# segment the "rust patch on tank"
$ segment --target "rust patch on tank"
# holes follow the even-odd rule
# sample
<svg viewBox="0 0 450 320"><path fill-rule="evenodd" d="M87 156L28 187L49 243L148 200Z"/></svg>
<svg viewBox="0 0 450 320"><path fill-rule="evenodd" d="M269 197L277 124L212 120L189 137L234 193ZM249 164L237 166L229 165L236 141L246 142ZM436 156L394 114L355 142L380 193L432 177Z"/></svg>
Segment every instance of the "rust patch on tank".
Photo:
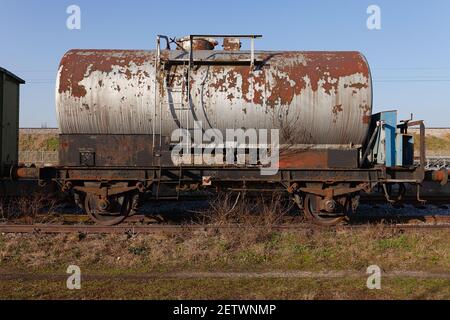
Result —
<svg viewBox="0 0 450 320"><path fill-rule="evenodd" d="M215 89L220 92L224 92L226 90L227 78L227 74L224 73L224 68L222 67L213 67L212 70L212 74L215 74L212 78L212 83L211 81L210 87Z"/></svg>
<svg viewBox="0 0 450 320"><path fill-rule="evenodd" d="M127 80L131 80L134 75L130 70L131 64L138 66L142 66L145 62L152 61L152 54L144 51L128 50L71 50L65 54L60 64L59 93L69 92L74 98L83 98L87 93L87 89L79 83L84 79L89 77L93 72L98 71L106 73L112 72L115 66L119 66L123 70L118 73L123 73ZM99 86L103 86L103 82L99 81ZM136 74L141 77L145 77L145 74L140 75ZM142 70L138 70L137 73L142 73Z"/></svg>
<svg viewBox="0 0 450 320"><path fill-rule="evenodd" d="M371 107L367 104L362 104L358 107L363 111L362 123L365 124L369 124L371 120Z"/></svg>
<svg viewBox="0 0 450 320"><path fill-rule="evenodd" d="M227 98L231 101L240 97L246 102L257 104L263 104L263 97L265 82L263 73L255 74L246 66L237 66L225 71L224 68L214 68L212 72L213 74L212 80L209 86L219 92L224 92L228 93Z"/></svg>
<svg viewBox="0 0 450 320"><path fill-rule="evenodd" d="M241 47L241 43L239 38L224 38L223 41L223 49L226 51L239 51Z"/></svg>
<svg viewBox="0 0 450 320"><path fill-rule="evenodd" d="M368 86L368 84L366 83L354 83L350 85L349 86L350 88L354 88L358 89L367 88ZM347 85L343 86L346 87L349 85Z"/></svg>
<svg viewBox="0 0 450 320"><path fill-rule="evenodd" d="M362 119L362 123L365 124L370 124L371 120L371 116L369 115L363 115Z"/></svg>
<svg viewBox="0 0 450 320"><path fill-rule="evenodd" d="M305 89L307 84L305 79L309 79L309 84L314 92L318 91L320 83L324 83L321 86L327 94L338 91L339 82L341 78L357 74L362 74L368 81L369 75L369 70L367 65L363 60L358 52L302 52L300 56L297 52L286 52L273 56L273 65L278 66L277 70L272 70L275 83L271 89L271 93L267 100L267 105L274 106L279 102L283 105L290 104L295 96L300 94ZM356 89L368 88L368 83L351 84Z"/></svg>
<svg viewBox="0 0 450 320"><path fill-rule="evenodd" d="M264 101L263 90L265 86L265 78L263 73L255 73L251 71L249 67L241 66L234 69L241 75L242 79L242 94L243 100L249 103L253 103L255 104L262 105Z"/></svg>
<svg viewBox="0 0 450 320"><path fill-rule="evenodd" d="M215 46L217 46L218 42L215 39L211 38L197 38L192 40L192 46L193 50L214 50ZM189 36L187 36L177 40L176 42L178 45L177 50L180 50L179 46L185 50L189 50L190 46L190 41Z"/></svg>
<svg viewBox="0 0 450 320"><path fill-rule="evenodd" d="M338 104L340 105L335 105L333 108L332 112L336 115L340 112L342 112L343 111L342 104Z"/></svg>

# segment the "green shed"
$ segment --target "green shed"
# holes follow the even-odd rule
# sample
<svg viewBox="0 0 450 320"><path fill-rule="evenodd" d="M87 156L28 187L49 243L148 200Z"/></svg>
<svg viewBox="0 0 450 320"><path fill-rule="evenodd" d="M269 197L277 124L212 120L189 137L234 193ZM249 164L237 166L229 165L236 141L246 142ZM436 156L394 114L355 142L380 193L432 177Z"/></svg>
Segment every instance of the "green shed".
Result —
<svg viewBox="0 0 450 320"><path fill-rule="evenodd" d="M9 175L9 170L12 165L16 165L18 161L19 124L19 109L20 85L26 82L9 71L0 67L0 121L1 125L0 136L1 145L0 152L0 168L2 177Z"/></svg>

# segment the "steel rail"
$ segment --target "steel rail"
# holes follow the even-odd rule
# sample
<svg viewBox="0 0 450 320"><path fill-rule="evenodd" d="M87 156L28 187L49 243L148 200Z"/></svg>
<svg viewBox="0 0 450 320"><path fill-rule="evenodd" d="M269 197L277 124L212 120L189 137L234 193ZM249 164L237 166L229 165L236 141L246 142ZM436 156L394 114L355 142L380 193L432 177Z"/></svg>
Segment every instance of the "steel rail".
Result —
<svg viewBox="0 0 450 320"><path fill-rule="evenodd" d="M304 223L304 224L283 225L271 226L233 225L128 225L126 224L115 226L83 225L79 224L73 225L31 224L0 224L0 233L24 233L47 234L70 233L95 234L156 234L165 233L174 234L185 232L202 232L218 230L238 231L251 229L256 230L268 230L281 232L288 231L295 231L316 229L323 230L350 229L361 229L380 226L384 228L395 229L450 229L450 223L429 224L405 223L388 224L384 223L378 224L365 224L343 225L328 227ZM447 223L450 219L446 219Z"/></svg>
<svg viewBox="0 0 450 320"><path fill-rule="evenodd" d="M409 214L356 214L348 216L348 221L351 223L355 223L394 222L402 222L406 223L410 221L418 221L430 223L450 223L450 215L434 214L428 214L427 213L413 215ZM34 224L54 224L58 222L62 222L72 224L89 222L89 216L84 214L70 214L50 215L40 214L35 217ZM157 219L150 215L138 214L127 217L124 223L139 223L146 224L143 223L171 221L172 225L183 226L183 219L190 215L183 215L168 216L166 220ZM283 219L281 224L284 226L301 224L305 224L301 216L285 216ZM15 222L12 220L6 220L3 222ZM428 209L422 209L423 213ZM20 223L20 219L15 220ZM180 224L175 224L174 222L178 222ZM191 224L193 227L195 224Z"/></svg>

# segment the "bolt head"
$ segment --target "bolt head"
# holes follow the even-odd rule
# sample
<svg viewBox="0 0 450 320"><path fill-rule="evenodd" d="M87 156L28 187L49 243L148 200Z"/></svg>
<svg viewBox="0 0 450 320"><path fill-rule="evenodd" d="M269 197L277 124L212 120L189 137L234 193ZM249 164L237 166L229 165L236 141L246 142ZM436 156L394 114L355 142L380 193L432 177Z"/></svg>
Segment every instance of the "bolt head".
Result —
<svg viewBox="0 0 450 320"><path fill-rule="evenodd" d="M331 213L335 211L336 207L336 202L333 200L326 200L324 204L324 208L326 211Z"/></svg>
<svg viewBox="0 0 450 320"><path fill-rule="evenodd" d="M100 199L102 200L99 200L98 204L98 208L103 211L106 211L109 207L109 201L104 199Z"/></svg>

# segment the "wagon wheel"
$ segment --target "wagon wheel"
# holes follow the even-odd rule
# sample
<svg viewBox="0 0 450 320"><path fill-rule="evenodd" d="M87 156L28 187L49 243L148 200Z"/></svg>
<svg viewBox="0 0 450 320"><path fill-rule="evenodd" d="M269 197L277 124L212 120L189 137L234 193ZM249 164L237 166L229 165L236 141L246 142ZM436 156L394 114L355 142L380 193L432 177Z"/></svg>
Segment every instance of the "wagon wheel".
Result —
<svg viewBox="0 0 450 320"><path fill-rule="evenodd" d="M343 221L346 217L347 212L346 205L343 206L340 211L332 214L323 212L319 209L320 205L321 197L311 194L307 194L304 199L304 202L301 208L304 212L306 219L316 224L326 226L330 226L335 225ZM300 206L299 195L296 195L297 198L295 202Z"/></svg>
<svg viewBox="0 0 450 320"><path fill-rule="evenodd" d="M84 206L86 211L92 220L99 224L103 225L108 226L116 225L124 221L126 217L130 214L132 205L132 201L130 201L130 196L126 194L117 195L113 196L109 196L105 199L98 195L88 193L85 198L85 202Z"/></svg>

